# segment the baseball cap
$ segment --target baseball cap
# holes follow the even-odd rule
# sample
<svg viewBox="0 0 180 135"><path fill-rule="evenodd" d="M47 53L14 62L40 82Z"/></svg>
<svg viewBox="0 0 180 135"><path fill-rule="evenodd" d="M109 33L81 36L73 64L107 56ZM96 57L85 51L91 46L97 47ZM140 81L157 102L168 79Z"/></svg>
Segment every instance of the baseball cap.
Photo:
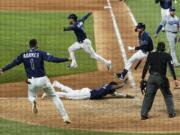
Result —
<svg viewBox="0 0 180 135"><path fill-rule="evenodd" d="M173 7L172 7L168 10L171 12L175 12L177 10Z"/></svg>

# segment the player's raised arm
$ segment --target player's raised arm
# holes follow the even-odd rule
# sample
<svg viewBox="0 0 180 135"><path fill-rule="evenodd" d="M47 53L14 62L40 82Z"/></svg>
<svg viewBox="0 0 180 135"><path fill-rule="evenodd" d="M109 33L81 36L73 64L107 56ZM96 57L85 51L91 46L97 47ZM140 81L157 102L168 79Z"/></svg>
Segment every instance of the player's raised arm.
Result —
<svg viewBox="0 0 180 135"><path fill-rule="evenodd" d="M72 25L71 25L67 27L63 27L65 28L62 30L67 31L71 31L75 29L76 28Z"/></svg>
<svg viewBox="0 0 180 135"><path fill-rule="evenodd" d="M43 56L43 59L48 62L58 63L70 61L68 58L59 58L49 54L50 53L44 52L42 52Z"/></svg>
<svg viewBox="0 0 180 135"><path fill-rule="evenodd" d="M90 12L88 13L80 19L82 20L80 21L84 21L83 22L87 20L88 18L92 13L93 12Z"/></svg>
<svg viewBox="0 0 180 135"><path fill-rule="evenodd" d="M2 68L2 72L4 72L11 69L16 66L22 63L23 59L22 58L22 54L20 55L9 64L5 66Z"/></svg>

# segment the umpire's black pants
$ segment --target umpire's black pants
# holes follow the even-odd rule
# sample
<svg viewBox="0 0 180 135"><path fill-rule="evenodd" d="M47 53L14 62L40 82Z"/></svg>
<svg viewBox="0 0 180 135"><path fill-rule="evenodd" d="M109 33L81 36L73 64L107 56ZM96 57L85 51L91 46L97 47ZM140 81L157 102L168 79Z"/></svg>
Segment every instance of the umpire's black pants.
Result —
<svg viewBox="0 0 180 135"><path fill-rule="evenodd" d="M152 106L157 90L160 88L162 93L163 94L167 109L168 114L174 114L175 112L174 107L173 98L172 94L170 90L169 80L165 77L163 77L158 73L151 73L147 84L147 88L145 94L145 95L142 106L141 111L141 116L148 116L148 112L149 112Z"/></svg>

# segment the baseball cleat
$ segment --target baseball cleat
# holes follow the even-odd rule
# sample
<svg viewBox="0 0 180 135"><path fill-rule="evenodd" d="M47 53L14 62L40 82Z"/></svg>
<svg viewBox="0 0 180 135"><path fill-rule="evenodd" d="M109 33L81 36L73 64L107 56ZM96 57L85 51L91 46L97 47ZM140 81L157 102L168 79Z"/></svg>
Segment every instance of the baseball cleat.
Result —
<svg viewBox="0 0 180 135"><path fill-rule="evenodd" d="M52 85L55 89L55 87L58 88L58 81L53 81Z"/></svg>
<svg viewBox="0 0 180 135"><path fill-rule="evenodd" d="M74 66L68 65L67 68L70 69L74 69L78 67L77 65L72 65Z"/></svg>
<svg viewBox="0 0 180 135"><path fill-rule="evenodd" d="M38 112L37 105L36 101L34 101L32 107L32 112L35 114L39 113Z"/></svg>
<svg viewBox="0 0 180 135"><path fill-rule="evenodd" d="M127 93L126 98L131 99L136 98L134 96L130 95L128 95Z"/></svg>
<svg viewBox="0 0 180 135"><path fill-rule="evenodd" d="M112 61L109 61L107 65L108 72L110 69L111 71L112 65Z"/></svg>
<svg viewBox="0 0 180 135"><path fill-rule="evenodd" d="M123 81L125 79L125 75L124 77L122 73L114 73L114 76L120 80Z"/></svg>
<svg viewBox="0 0 180 135"><path fill-rule="evenodd" d="M148 116L141 116L141 120L147 120L148 118Z"/></svg>
<svg viewBox="0 0 180 135"><path fill-rule="evenodd" d="M71 124L71 121L69 117L67 116L63 116L63 120L65 124Z"/></svg>
<svg viewBox="0 0 180 135"><path fill-rule="evenodd" d="M173 118L176 117L176 113L172 113L174 114L169 114L169 118Z"/></svg>

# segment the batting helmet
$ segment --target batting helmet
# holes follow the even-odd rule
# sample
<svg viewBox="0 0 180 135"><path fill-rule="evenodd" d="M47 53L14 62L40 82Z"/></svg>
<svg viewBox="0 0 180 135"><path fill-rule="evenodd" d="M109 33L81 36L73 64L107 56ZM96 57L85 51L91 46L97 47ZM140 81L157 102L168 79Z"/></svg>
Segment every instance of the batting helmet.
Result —
<svg viewBox="0 0 180 135"><path fill-rule="evenodd" d="M165 50L165 43L163 42L159 42L157 46L157 51L164 52Z"/></svg>
<svg viewBox="0 0 180 135"><path fill-rule="evenodd" d="M175 12L177 10L173 7L172 7L168 10L171 12Z"/></svg>
<svg viewBox="0 0 180 135"><path fill-rule="evenodd" d="M144 29L145 31L146 25L143 23L138 23L138 24L135 29L136 32L137 30L138 29Z"/></svg>
<svg viewBox="0 0 180 135"><path fill-rule="evenodd" d="M69 14L68 19L72 19L76 21L78 19L77 15L72 13L73 14Z"/></svg>

